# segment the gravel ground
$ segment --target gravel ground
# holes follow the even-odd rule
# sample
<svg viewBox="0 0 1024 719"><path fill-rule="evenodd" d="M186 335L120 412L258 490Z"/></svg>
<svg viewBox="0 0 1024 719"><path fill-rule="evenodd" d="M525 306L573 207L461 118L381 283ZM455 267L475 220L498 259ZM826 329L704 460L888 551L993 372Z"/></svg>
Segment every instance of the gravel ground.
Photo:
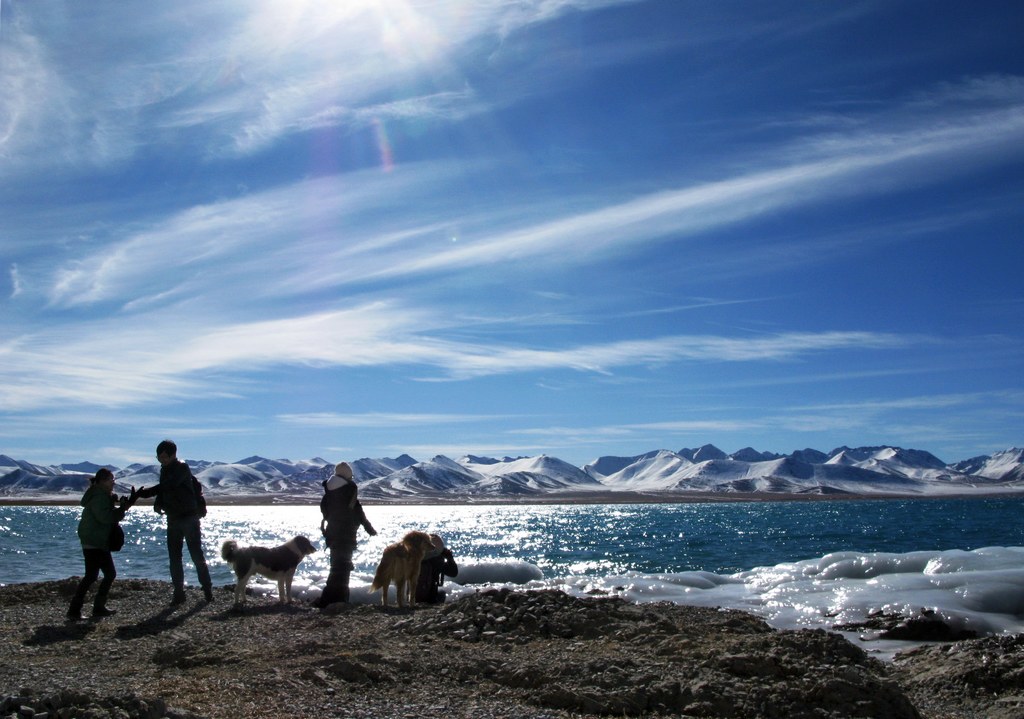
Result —
<svg viewBox="0 0 1024 719"><path fill-rule="evenodd" d="M119 613L104 619L68 622L63 618L77 579L0 587L0 716L119 718L407 717L544 718L626 716L839 718L843 717L959 719L1024 717L1024 642L1010 636L930 646L883 665L840 636L822 631L775 631L758 618L741 612L664 604L636 605L612 598L573 598L558 592L487 591L440 606L405 609L339 605L320 611L300 602L284 607L267 597L251 597L242 611L234 609L229 587L218 589L211 605L194 589L184 605L171 607L168 583L129 579L116 581L108 605Z"/></svg>

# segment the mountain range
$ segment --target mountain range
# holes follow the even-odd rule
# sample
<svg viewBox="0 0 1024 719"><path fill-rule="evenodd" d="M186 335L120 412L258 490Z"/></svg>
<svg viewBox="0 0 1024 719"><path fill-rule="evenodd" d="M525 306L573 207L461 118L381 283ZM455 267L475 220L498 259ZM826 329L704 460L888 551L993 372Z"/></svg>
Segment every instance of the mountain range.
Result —
<svg viewBox="0 0 1024 719"><path fill-rule="evenodd" d="M467 455L455 460L440 455L423 462L404 454L396 458L360 459L351 463L363 500L394 503L486 501L601 501L645 497L667 500L699 492L716 496L761 493L793 495L934 495L1024 492L1024 449L1014 448L949 464L925 451L888 446L851 448L843 446L826 453L810 448L783 455L746 448L728 455L711 444L694 449L658 450L631 457L604 456L580 468L549 455L499 459ZM186 460L212 501L311 502L322 496L322 482L333 474L334 463L320 458L298 461L252 456L232 463ZM0 455L0 498L10 501L76 500L100 465L88 462L43 466ZM120 493L132 486L154 485L159 479L159 464L133 464L122 468L112 467Z"/></svg>

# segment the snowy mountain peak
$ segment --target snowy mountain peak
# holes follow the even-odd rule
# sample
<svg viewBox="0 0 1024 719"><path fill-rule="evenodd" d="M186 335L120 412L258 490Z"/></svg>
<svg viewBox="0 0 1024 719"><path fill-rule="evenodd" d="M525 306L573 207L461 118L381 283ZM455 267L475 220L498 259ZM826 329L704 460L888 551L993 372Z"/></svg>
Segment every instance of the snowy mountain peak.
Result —
<svg viewBox="0 0 1024 719"><path fill-rule="evenodd" d="M494 458L476 456L474 455L465 455L456 461L463 465L471 465L475 464L480 465L490 465L497 464L502 461Z"/></svg>
<svg viewBox="0 0 1024 719"><path fill-rule="evenodd" d="M711 460L720 459L726 459L728 455L724 452L711 444L706 444L696 449L681 449L677 454L690 460L695 463Z"/></svg>
<svg viewBox="0 0 1024 719"><path fill-rule="evenodd" d="M458 462L443 455L437 455L429 462L432 464L441 467L450 468L459 471L465 469Z"/></svg>
<svg viewBox="0 0 1024 719"><path fill-rule="evenodd" d="M728 458L739 461L752 462L757 462L773 460L781 458L781 455L769 452L764 452L758 451L750 447L747 447L728 455Z"/></svg>
<svg viewBox="0 0 1024 719"><path fill-rule="evenodd" d="M1015 479L1024 479L1024 449L1018 448L1010 448L988 456L979 456L950 465L953 470L988 479L1007 481Z"/></svg>
<svg viewBox="0 0 1024 719"><path fill-rule="evenodd" d="M796 460L810 464L822 464L827 461L829 456L820 451L809 448L795 451L789 456Z"/></svg>
<svg viewBox="0 0 1024 719"><path fill-rule="evenodd" d="M362 496L372 500L405 501L524 497L602 491L668 494L681 492L821 494L922 494L1024 491L1024 449L1014 448L948 465L928 452L891 446L839 448L827 454L811 449L798 450L787 456L745 448L728 455L709 444L694 450L655 450L632 457L601 457L581 468L549 455L497 459L466 454L457 461L442 455L421 463L405 453L398 458L362 459L351 462ZM211 496L266 497L311 501L322 495L321 482L332 474L335 465L322 459L298 461L253 456L233 463L186 460ZM0 454L0 496L11 498L77 498L87 485L89 476L100 466L86 462L72 465L39 466ZM130 485L150 485L158 480L160 467L154 463L113 468L120 492Z"/></svg>
<svg viewBox="0 0 1024 719"><path fill-rule="evenodd" d="M59 469L66 472L78 472L84 474L94 475L102 466L90 462L84 461L79 463L69 464L64 464L58 465Z"/></svg>

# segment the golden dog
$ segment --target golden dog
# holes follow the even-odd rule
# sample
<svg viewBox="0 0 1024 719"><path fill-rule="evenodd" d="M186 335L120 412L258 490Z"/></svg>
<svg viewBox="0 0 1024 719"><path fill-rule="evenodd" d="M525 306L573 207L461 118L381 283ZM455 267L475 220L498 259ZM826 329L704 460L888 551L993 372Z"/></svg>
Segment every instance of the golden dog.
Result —
<svg viewBox="0 0 1024 719"><path fill-rule="evenodd" d="M370 588L371 591L382 590L382 606L388 606L388 587L392 581L396 587L398 607L404 607L407 600L410 606L415 605L416 588L424 555L434 547L428 534L421 531L409 531L403 538L401 542L392 544L385 548Z"/></svg>

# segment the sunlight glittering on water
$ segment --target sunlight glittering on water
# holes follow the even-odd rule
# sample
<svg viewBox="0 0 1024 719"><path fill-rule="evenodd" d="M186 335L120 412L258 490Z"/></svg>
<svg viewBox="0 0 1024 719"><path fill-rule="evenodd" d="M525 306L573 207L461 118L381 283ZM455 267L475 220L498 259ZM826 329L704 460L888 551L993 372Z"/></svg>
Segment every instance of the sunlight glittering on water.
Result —
<svg viewBox="0 0 1024 719"><path fill-rule="evenodd" d="M705 571L726 573L806 558L842 549L864 552L978 547L987 544L1017 545L1022 538L1018 522L998 520L999 516L1016 517L1021 500L927 501L911 504L900 501L801 502L652 505L365 505L366 516L379 533L373 537L360 530L353 579L367 584L384 548L414 529L440 534L461 563L523 562L538 568L546 576ZM0 555L3 559L0 582L27 581L81 575L81 551L75 531L81 511L78 507L32 507L0 507ZM329 555L323 548L318 505L213 506L203 521L204 549L215 583L232 583L232 571L220 558L220 545L229 538L245 545L276 546L299 534L307 536L322 550L304 559L297 576L302 582L321 583L329 570ZM167 577L165 519L142 504L131 511L123 522L128 544L115 558L120 576ZM194 571L187 567L186 581L194 583Z"/></svg>

